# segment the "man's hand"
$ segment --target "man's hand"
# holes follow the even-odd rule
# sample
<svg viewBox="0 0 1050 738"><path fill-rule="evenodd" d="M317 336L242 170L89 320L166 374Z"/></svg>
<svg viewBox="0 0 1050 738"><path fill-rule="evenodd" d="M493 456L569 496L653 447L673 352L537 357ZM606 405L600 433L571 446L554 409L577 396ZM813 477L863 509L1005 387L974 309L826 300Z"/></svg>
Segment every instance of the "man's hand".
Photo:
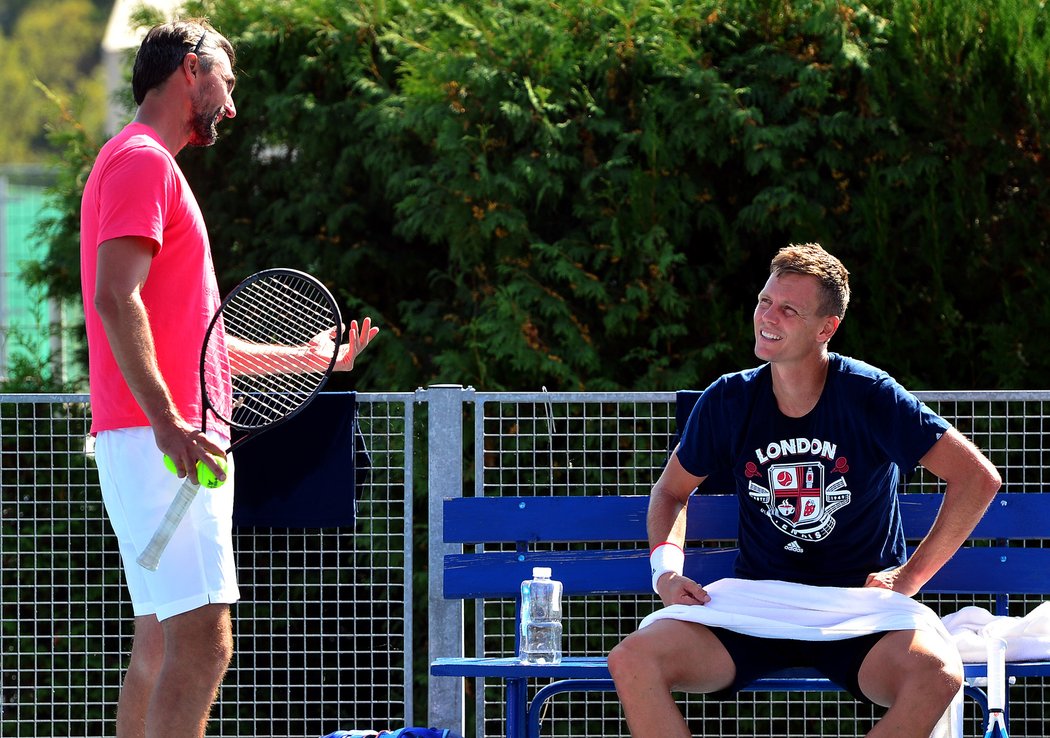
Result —
<svg viewBox="0 0 1050 738"><path fill-rule="evenodd" d="M272 351L266 359L265 370L274 372L285 371L322 371L327 368L333 352L337 355L333 371L349 371L353 368L355 359L378 333L380 328L371 326L370 318L366 317L359 326L356 320L351 321L346 342L336 347L339 330L334 328L319 334L301 348L283 353ZM233 362L234 374L248 374L253 373L248 362ZM232 342L230 346L232 355L237 344Z"/></svg>
<svg viewBox="0 0 1050 738"><path fill-rule="evenodd" d="M152 426L157 447L174 462L177 474L180 479L188 476L197 483L197 462L201 461L211 469L217 479L225 480L226 476L225 471L216 464L215 457L225 458L225 450L209 438L199 429L193 427L181 419L172 419L171 423L158 424Z"/></svg>
<svg viewBox="0 0 1050 738"><path fill-rule="evenodd" d="M710 601L710 597L700 585L687 577L671 572L665 572L657 582L657 588L665 607L675 604L694 605L703 605Z"/></svg>
<svg viewBox="0 0 1050 738"><path fill-rule="evenodd" d="M364 317L359 329L357 320L352 320L349 328L347 343L340 346L337 360L334 371L348 371L353 368L356 357L367 347L370 342L379 332L379 328L371 325L370 317Z"/></svg>
<svg viewBox="0 0 1050 738"><path fill-rule="evenodd" d="M864 586L868 587L888 589L909 596L914 596L919 590L922 584L917 584L911 581L903 567L899 567L883 571L869 574Z"/></svg>

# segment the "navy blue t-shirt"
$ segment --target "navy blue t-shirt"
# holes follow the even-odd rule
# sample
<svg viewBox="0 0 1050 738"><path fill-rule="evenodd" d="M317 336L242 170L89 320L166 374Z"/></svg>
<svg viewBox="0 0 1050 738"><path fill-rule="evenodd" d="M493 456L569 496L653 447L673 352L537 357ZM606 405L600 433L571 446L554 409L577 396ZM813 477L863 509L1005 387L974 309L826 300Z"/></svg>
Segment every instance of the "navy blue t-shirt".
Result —
<svg viewBox="0 0 1050 738"><path fill-rule="evenodd" d="M826 383L816 407L801 419L781 414L773 394L770 365L720 377L702 393L687 421L677 453L680 463L691 475L732 479L740 502L739 553L735 567L737 577L751 579L772 579L824 586L861 586L869 573L904 564L906 553L897 492L901 473L912 473L920 460L950 426L882 370L832 352Z"/></svg>

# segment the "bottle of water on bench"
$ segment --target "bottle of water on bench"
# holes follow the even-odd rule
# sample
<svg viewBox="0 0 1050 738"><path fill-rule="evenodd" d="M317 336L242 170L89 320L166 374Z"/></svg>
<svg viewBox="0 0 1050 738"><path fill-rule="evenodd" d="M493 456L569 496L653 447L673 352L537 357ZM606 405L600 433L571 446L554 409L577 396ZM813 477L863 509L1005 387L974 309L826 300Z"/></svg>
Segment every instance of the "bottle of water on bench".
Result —
<svg viewBox="0 0 1050 738"><path fill-rule="evenodd" d="M551 569L546 567L534 567L533 578L521 583L521 613L519 641L519 656L522 664L559 664L562 657L561 643L562 639L561 605L562 583L551 579Z"/></svg>

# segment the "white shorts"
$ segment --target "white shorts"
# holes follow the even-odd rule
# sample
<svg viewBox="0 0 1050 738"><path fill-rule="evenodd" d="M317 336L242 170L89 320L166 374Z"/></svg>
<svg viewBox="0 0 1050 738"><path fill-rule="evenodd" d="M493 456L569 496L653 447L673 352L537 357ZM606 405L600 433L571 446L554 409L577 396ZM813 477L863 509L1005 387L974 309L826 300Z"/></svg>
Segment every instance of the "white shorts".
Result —
<svg viewBox="0 0 1050 738"><path fill-rule="evenodd" d="M95 442L95 454L105 508L118 542L135 616L154 614L161 620L213 603L233 603L239 599L232 540L233 484L233 459L228 457L227 483L216 489L201 488L165 552L155 573L144 569L135 560L146 546L183 481L167 470L150 427L138 427L98 432Z"/></svg>

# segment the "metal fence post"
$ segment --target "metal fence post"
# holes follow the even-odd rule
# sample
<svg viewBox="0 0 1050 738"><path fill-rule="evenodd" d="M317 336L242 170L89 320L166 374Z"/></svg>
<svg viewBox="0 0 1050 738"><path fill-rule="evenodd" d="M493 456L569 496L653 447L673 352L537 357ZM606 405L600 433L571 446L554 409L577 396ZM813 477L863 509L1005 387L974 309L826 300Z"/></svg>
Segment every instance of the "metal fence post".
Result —
<svg viewBox="0 0 1050 738"><path fill-rule="evenodd" d="M457 552L458 546L443 543L442 500L449 497L461 497L463 493L463 406L473 395L473 389L455 385L432 385L426 390L417 391L417 401L423 396L427 405L428 469L428 608L429 659L464 655L464 622L462 601L444 599L442 592L444 555ZM428 726L454 729L462 735L465 723L463 682L459 679L430 677L428 681Z"/></svg>

